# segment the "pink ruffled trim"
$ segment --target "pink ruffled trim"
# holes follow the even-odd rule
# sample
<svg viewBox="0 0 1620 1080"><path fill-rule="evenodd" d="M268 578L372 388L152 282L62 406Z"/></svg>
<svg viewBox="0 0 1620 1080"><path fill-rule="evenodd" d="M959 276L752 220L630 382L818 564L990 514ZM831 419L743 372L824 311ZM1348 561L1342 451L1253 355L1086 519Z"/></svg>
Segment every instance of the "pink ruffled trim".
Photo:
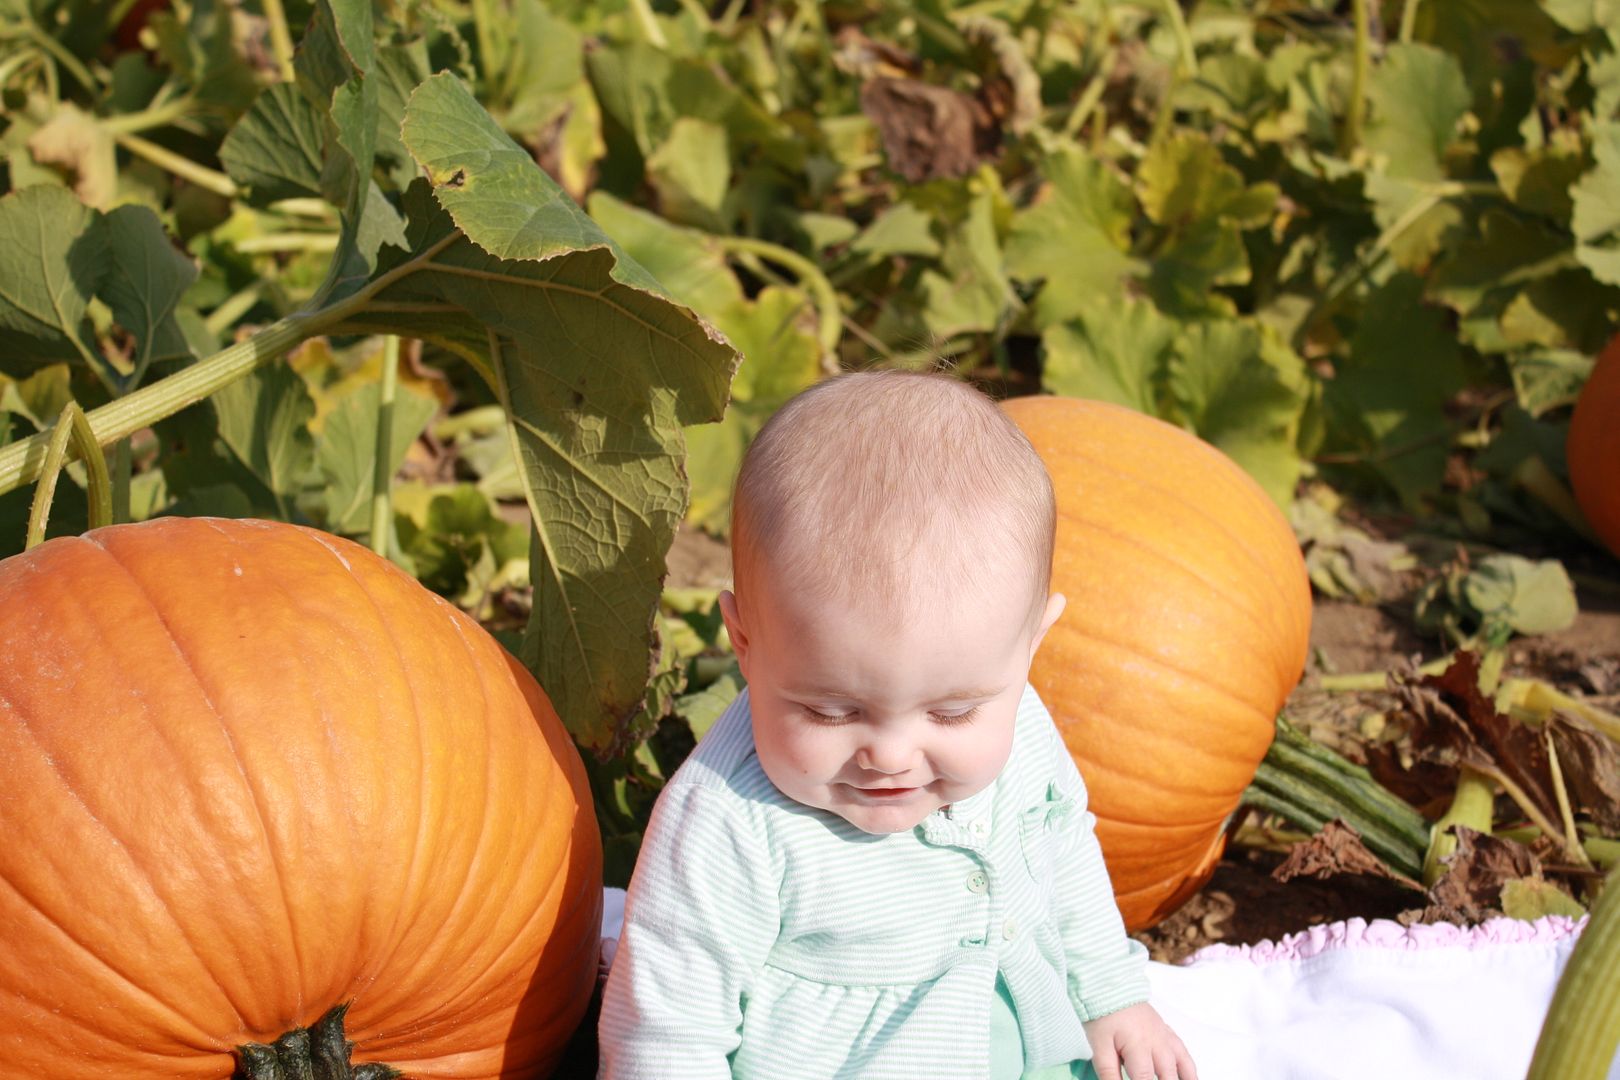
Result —
<svg viewBox="0 0 1620 1080"><path fill-rule="evenodd" d="M1278 941L1265 940L1251 945L1210 944L1183 961L1188 965L1210 962L1246 961L1257 964L1304 959L1337 950L1375 948L1405 950L1448 948L1480 949L1511 944L1554 944L1580 935L1588 917L1547 916L1531 922L1498 916L1474 927L1462 927L1449 923L1418 924L1407 927L1388 919L1367 920L1358 918L1316 926L1285 936Z"/></svg>

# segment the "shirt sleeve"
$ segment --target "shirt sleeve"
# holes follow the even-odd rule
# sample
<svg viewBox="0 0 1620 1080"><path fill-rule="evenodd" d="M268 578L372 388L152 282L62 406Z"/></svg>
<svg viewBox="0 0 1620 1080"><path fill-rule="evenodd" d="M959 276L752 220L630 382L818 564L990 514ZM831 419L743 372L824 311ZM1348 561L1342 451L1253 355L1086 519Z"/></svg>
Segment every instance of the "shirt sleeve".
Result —
<svg viewBox="0 0 1620 1080"><path fill-rule="evenodd" d="M1147 949L1127 935L1095 832L1095 815L1087 809L1085 787L1075 764L1048 716L1053 772L1059 791L1074 798L1069 827L1060 834L1054 850L1054 899L1056 919L1066 955L1069 997L1081 1021L1089 1021L1149 999Z"/></svg>
<svg viewBox="0 0 1620 1080"><path fill-rule="evenodd" d="M766 844L726 792L695 785L676 785L663 792L651 816L628 891L624 927L605 989L599 1024L600 1080L730 1080L729 1056L740 1044L743 1005L781 926L778 887Z"/></svg>

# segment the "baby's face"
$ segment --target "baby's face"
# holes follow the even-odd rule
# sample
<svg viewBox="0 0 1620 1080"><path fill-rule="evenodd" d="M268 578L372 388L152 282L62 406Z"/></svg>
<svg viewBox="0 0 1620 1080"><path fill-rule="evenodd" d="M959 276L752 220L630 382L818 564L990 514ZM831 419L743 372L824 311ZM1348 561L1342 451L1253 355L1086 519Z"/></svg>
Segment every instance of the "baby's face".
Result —
<svg viewBox="0 0 1620 1080"><path fill-rule="evenodd" d="M722 594L722 609L749 688L757 753L766 774L789 799L835 813L867 833L887 833L911 829L935 810L983 790L999 775L1010 754L1016 712L1036 645L1062 609L1063 597L1053 596L1032 626L1027 578L976 582L976 587L926 599L917 617L901 622L878 604L812 600L772 579L762 572L740 606L732 594Z"/></svg>

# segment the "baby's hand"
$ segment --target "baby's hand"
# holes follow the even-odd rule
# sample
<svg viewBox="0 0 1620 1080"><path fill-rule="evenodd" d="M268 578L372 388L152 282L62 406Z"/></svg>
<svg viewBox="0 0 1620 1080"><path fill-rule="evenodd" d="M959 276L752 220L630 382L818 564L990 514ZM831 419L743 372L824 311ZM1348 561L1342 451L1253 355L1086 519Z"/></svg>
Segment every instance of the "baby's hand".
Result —
<svg viewBox="0 0 1620 1080"><path fill-rule="evenodd" d="M1150 1005L1142 1002L1085 1023L1084 1028L1093 1050L1093 1065L1100 1080L1121 1080L1121 1063L1131 1080L1197 1080L1196 1068L1183 1043Z"/></svg>

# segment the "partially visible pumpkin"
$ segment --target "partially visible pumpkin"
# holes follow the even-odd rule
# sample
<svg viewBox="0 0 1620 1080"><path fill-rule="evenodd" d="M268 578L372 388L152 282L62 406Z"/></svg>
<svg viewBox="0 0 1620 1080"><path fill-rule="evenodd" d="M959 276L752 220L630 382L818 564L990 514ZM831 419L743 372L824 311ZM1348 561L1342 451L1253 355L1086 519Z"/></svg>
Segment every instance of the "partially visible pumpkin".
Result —
<svg viewBox="0 0 1620 1080"><path fill-rule="evenodd" d="M1040 648L1030 675L1082 772L1118 903L1130 929L1149 927L1173 911L1208 879L1223 849L1225 825L1273 739L1275 717L1304 669L1311 616L1310 587L1299 547L1283 515L1259 486L1225 455L1178 427L1119 406L1077 399L1026 396L1003 403L1045 462L1055 486L1058 516L1052 587L1067 596L1067 608Z"/></svg>
<svg viewBox="0 0 1620 1080"><path fill-rule="evenodd" d="M548 1074L588 1005L597 971L602 880L600 843L582 762L540 687L471 619L362 546L312 530L264 522L168 518L50 541L0 564L0 1079L147 1080L230 1077L240 1045L269 1042L344 1003L356 1062L387 1062L412 1077L528 1077Z"/></svg>
<svg viewBox="0 0 1620 1080"><path fill-rule="evenodd" d="M1603 350L1578 398L1566 438L1566 460L1571 483L1576 499L1588 521L1606 546L1620 557L1620 335L1616 335Z"/></svg>

